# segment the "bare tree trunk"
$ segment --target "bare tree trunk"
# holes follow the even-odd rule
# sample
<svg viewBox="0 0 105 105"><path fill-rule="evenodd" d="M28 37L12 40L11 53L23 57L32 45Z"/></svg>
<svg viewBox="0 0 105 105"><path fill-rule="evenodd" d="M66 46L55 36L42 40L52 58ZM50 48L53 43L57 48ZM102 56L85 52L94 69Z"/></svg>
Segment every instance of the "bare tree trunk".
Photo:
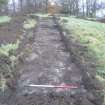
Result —
<svg viewBox="0 0 105 105"><path fill-rule="evenodd" d="M96 8L97 10L96 3L97 5L97 0L94 0L92 10L92 16L95 17L96 17Z"/></svg>
<svg viewBox="0 0 105 105"><path fill-rule="evenodd" d="M23 10L23 0L20 0L20 6L22 12Z"/></svg>
<svg viewBox="0 0 105 105"><path fill-rule="evenodd" d="M68 0L68 13L71 15L72 14L71 11L72 6L70 5L72 4L71 1L72 0Z"/></svg>
<svg viewBox="0 0 105 105"><path fill-rule="evenodd" d="M36 11L37 6L37 2L38 1L34 0L34 7Z"/></svg>
<svg viewBox="0 0 105 105"><path fill-rule="evenodd" d="M82 6L83 12L83 16L85 16L85 11L84 0L82 0Z"/></svg>
<svg viewBox="0 0 105 105"><path fill-rule="evenodd" d="M13 12L16 13L15 1L16 0L12 0L13 8Z"/></svg>
<svg viewBox="0 0 105 105"><path fill-rule="evenodd" d="M76 10L75 8L76 16L78 16L79 12L79 4L78 0L75 0L75 6Z"/></svg>
<svg viewBox="0 0 105 105"><path fill-rule="evenodd" d="M48 13L48 0L46 0L46 13Z"/></svg>
<svg viewBox="0 0 105 105"><path fill-rule="evenodd" d="M90 4L89 0L86 0L86 15L88 18L90 11L90 9L89 4Z"/></svg>

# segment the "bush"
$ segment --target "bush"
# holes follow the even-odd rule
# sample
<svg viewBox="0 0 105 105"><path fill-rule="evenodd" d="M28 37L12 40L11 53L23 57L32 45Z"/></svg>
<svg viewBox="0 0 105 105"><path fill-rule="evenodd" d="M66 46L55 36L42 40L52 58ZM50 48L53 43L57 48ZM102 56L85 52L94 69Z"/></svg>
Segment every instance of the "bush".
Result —
<svg viewBox="0 0 105 105"><path fill-rule="evenodd" d="M33 19L28 19L24 22L23 27L25 29L31 29L35 27L36 23L37 22Z"/></svg>
<svg viewBox="0 0 105 105"><path fill-rule="evenodd" d="M18 41L14 44L12 43L4 45L1 45L0 50L0 88L4 93L4 91L7 87L6 82L8 77L9 78L13 78L14 74L13 76L13 72L15 72L14 69L15 69L16 61L17 60L16 57L16 50L17 50L19 45L19 41Z"/></svg>

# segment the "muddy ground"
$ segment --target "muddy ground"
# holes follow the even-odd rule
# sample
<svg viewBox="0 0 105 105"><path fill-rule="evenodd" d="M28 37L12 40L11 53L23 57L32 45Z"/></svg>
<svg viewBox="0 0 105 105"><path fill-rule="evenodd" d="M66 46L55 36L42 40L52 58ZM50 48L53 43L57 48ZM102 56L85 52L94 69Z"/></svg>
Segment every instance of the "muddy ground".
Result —
<svg viewBox="0 0 105 105"><path fill-rule="evenodd" d="M0 26L0 40L2 44L5 40L8 42L14 41L19 37L21 41L19 51L22 55L19 60L21 61L20 67L18 68L19 74L17 85L15 89L10 87L10 92L8 96L4 96L4 98L0 97L0 104L7 105L99 105L101 104L94 103L95 97L91 93L86 90L82 80L83 75L81 70L73 61L72 63L70 52L68 52L63 41L61 37L61 35L56 25L51 17L49 18L40 18L37 25L38 26L33 29L29 30L25 30L23 31L22 25L24 18L18 19L17 19L12 24L12 22L7 25ZM70 83L78 85L77 86L79 87L76 89L72 89L46 88L42 88L28 87L29 84L33 84L42 85L40 84L47 85L53 85L72 84Z"/></svg>

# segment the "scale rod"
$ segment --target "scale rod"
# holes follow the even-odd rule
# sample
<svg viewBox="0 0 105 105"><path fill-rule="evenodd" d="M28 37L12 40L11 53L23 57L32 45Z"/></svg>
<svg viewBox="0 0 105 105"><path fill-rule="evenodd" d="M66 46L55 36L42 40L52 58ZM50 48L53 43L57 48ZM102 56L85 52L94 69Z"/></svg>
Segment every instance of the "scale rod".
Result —
<svg viewBox="0 0 105 105"><path fill-rule="evenodd" d="M64 88L77 89L79 87L76 85L41 85L29 84L28 87L32 87L41 88Z"/></svg>

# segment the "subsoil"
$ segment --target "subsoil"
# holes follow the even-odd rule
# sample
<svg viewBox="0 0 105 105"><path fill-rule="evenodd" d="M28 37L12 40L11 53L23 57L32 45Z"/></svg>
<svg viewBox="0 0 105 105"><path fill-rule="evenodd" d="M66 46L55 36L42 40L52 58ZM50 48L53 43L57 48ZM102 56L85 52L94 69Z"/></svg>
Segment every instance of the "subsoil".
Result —
<svg viewBox="0 0 105 105"><path fill-rule="evenodd" d="M4 44L4 40L7 42L13 42L19 37L21 41L20 48L19 48L21 55L19 59L21 63L20 64L18 69L19 73L19 75L17 83L15 90L14 89L10 87L10 95L6 96L3 96L7 98L0 98L0 104L7 105L99 105L99 104L93 102L97 99L89 92L87 92L83 83L83 74L80 68L73 62L72 61L70 52L68 52L63 41L60 33L56 25L51 17L49 18L40 18L39 20L36 28L29 30L24 30L24 34L23 32L22 25L24 18L13 20L7 25L0 26L0 42ZM41 88L29 87L29 84L44 85L52 85L73 84L78 86L78 88L76 89L68 89L62 88L64 89L54 88Z"/></svg>

